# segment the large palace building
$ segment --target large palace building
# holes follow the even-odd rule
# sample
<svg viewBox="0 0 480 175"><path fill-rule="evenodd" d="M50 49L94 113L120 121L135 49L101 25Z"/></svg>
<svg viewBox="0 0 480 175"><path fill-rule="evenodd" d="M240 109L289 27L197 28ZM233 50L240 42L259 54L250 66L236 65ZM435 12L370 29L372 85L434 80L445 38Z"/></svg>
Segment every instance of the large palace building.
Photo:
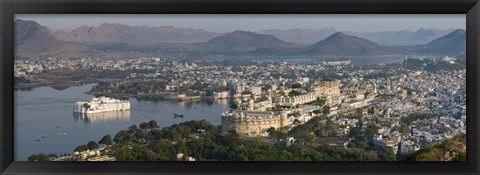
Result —
<svg viewBox="0 0 480 175"><path fill-rule="evenodd" d="M293 106L301 104L309 103L314 101L318 98L324 98L336 96L340 95L340 81L338 80L335 80L331 81L324 81L317 83L316 83L312 86L314 87L312 91L306 94L290 97L286 95L280 96L278 98L278 104L282 106ZM332 102L331 101L327 102L327 103L331 104Z"/></svg>
<svg viewBox="0 0 480 175"><path fill-rule="evenodd" d="M267 129L272 128L281 128L295 124L305 123L313 117L312 111L318 109L309 105L300 106L304 104L313 102L319 98L329 99L331 104L332 103L332 99L339 98L341 92L340 89L340 81L336 80L332 81L327 81L317 82L311 85L310 91L304 94L291 97L286 95L280 95L276 96L274 101L271 95L267 95L264 99L256 102L252 98L245 103L238 99L236 103L238 107L237 109L224 112L221 117L223 131L234 130L241 135L252 136L260 135L264 136L268 135Z"/></svg>

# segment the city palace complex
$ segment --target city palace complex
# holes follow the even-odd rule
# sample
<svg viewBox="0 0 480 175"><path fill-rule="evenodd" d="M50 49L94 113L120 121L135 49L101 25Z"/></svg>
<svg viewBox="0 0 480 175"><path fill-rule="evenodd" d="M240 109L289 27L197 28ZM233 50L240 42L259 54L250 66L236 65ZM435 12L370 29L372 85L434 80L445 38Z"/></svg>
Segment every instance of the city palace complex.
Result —
<svg viewBox="0 0 480 175"><path fill-rule="evenodd" d="M109 96L114 98L137 97L156 97L179 101L229 99L231 109L218 115L221 119L221 129L225 132L232 130L246 137L269 136L269 129L286 130L305 123L315 117L321 117L332 122L335 127L335 132L325 134L324 138L348 138L352 128L358 127L362 133L370 125L374 125L378 130L371 139L375 146L392 149L395 153L406 154L466 132L466 106L465 65L461 65L457 58L415 58L403 59L399 62L388 64L362 65L353 65L348 61L326 61L308 60L303 63L293 63L286 61L262 61L254 60L238 61L214 61L204 60L183 62L157 58L146 58L126 60L113 60L88 58L82 59L63 59L59 58L39 59L15 59L15 76L21 83L15 85L25 87L51 74L50 70L61 70L71 76L87 72L104 74L96 79L97 85L88 93L97 96ZM89 83L80 81L76 83Z"/></svg>

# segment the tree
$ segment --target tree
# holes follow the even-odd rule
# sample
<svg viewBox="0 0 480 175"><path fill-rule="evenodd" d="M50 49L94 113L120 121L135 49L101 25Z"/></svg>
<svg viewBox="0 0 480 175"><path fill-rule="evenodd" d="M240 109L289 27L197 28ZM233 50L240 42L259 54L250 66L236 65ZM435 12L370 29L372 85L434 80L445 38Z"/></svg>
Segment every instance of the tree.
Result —
<svg viewBox="0 0 480 175"><path fill-rule="evenodd" d="M77 146L74 150L76 152L81 152L85 151L89 149L87 145L79 145L81 146Z"/></svg>
<svg viewBox="0 0 480 175"><path fill-rule="evenodd" d="M324 106L322 112L326 115L330 114L330 107L328 106Z"/></svg>
<svg viewBox="0 0 480 175"><path fill-rule="evenodd" d="M113 140L117 143L123 143L130 142L131 140L131 136L128 131L123 130L119 132L118 132L115 136Z"/></svg>
<svg viewBox="0 0 480 175"><path fill-rule="evenodd" d="M143 121L140 125L140 128L145 131L148 129L150 129L150 125L148 123L144 122Z"/></svg>
<svg viewBox="0 0 480 175"><path fill-rule="evenodd" d="M372 123L373 124L369 124L368 126L365 130L365 134L364 134L367 139L372 139L373 135L375 135L378 131L378 129L376 125Z"/></svg>
<svg viewBox="0 0 480 175"><path fill-rule="evenodd" d="M191 88L194 89L199 90L202 86L202 82L200 81L196 81L192 86Z"/></svg>
<svg viewBox="0 0 480 175"><path fill-rule="evenodd" d="M322 106L326 104L326 100L324 99L318 98L315 102L316 105L321 106Z"/></svg>
<svg viewBox="0 0 480 175"><path fill-rule="evenodd" d="M136 132L134 136L135 136L136 140L140 142L144 141L148 138L148 134L144 132Z"/></svg>
<svg viewBox="0 0 480 175"><path fill-rule="evenodd" d="M466 157L466 153L464 152L460 152L454 157L453 157L452 161L466 161L467 160Z"/></svg>
<svg viewBox="0 0 480 175"><path fill-rule="evenodd" d="M410 131L407 125L406 124L402 124L400 128L400 133L402 133L402 135L407 136L409 135Z"/></svg>
<svg viewBox="0 0 480 175"><path fill-rule="evenodd" d="M208 96L213 96L213 93L214 91L210 89L206 91L205 95Z"/></svg>
<svg viewBox="0 0 480 175"><path fill-rule="evenodd" d="M374 107L370 107L372 108L368 108L367 112L368 110L368 114L374 114Z"/></svg>
<svg viewBox="0 0 480 175"><path fill-rule="evenodd" d="M370 94L370 92L365 92L364 94L364 98L367 98Z"/></svg>
<svg viewBox="0 0 480 175"><path fill-rule="evenodd" d="M158 128L159 128L159 126L155 120L151 120L150 122L149 120L149 126L151 129Z"/></svg>
<svg viewBox="0 0 480 175"><path fill-rule="evenodd" d="M105 135L98 143L107 145L108 146L113 144L112 137L109 135Z"/></svg>
<svg viewBox="0 0 480 175"><path fill-rule="evenodd" d="M51 161L52 158L57 158L58 156L54 154L51 154L47 155L43 153L39 153L41 154L35 154L28 157L28 160L31 161Z"/></svg>
<svg viewBox="0 0 480 175"><path fill-rule="evenodd" d="M300 88L301 86L301 84L297 83L293 84L292 84L291 88L293 89L297 88Z"/></svg>
<svg viewBox="0 0 480 175"><path fill-rule="evenodd" d="M157 155L154 151L150 150L149 150L145 152L143 158L144 160L149 161L156 161L158 157L157 156Z"/></svg>
<svg viewBox="0 0 480 175"><path fill-rule="evenodd" d="M275 128L273 127L269 127L271 128L267 129L267 133L268 133L270 137L274 138L275 136Z"/></svg>
<svg viewBox="0 0 480 175"><path fill-rule="evenodd" d="M229 107L232 109L237 109L238 107L237 103L232 102L232 104L231 102Z"/></svg>
<svg viewBox="0 0 480 175"><path fill-rule="evenodd" d="M86 110L87 110L91 107L88 103L84 103L83 106L85 109Z"/></svg>
<svg viewBox="0 0 480 175"><path fill-rule="evenodd" d="M296 96L301 95L301 93L295 90L293 90L289 92L288 95L288 96L292 97Z"/></svg>
<svg viewBox="0 0 480 175"><path fill-rule="evenodd" d="M360 116L359 115L358 120L356 124L356 127L360 127L359 128L363 126L364 122L363 123L363 118L364 117Z"/></svg>
<svg viewBox="0 0 480 175"><path fill-rule="evenodd" d="M361 135L360 131L358 127L352 127L349 132L349 136L355 138L355 139L359 139L359 138Z"/></svg>
<svg viewBox="0 0 480 175"><path fill-rule="evenodd" d="M133 125L129 127L128 130L129 133L132 134L136 132L138 128L137 125Z"/></svg>
<svg viewBox="0 0 480 175"><path fill-rule="evenodd" d="M301 123L298 119L295 119L293 122L294 125L297 125Z"/></svg>
<svg viewBox="0 0 480 175"><path fill-rule="evenodd" d="M97 149L99 148L99 144L98 146L97 142L93 141L89 141L87 144L88 149L92 150Z"/></svg>
<svg viewBox="0 0 480 175"><path fill-rule="evenodd" d="M380 160L376 151L370 150L368 152L367 150L364 154L366 160L369 161L378 161Z"/></svg>

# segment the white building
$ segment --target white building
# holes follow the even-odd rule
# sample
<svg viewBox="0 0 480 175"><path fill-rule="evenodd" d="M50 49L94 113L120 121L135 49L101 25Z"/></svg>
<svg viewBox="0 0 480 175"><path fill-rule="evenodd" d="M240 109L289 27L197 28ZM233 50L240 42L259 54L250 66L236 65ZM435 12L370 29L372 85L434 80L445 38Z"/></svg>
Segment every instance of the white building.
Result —
<svg viewBox="0 0 480 175"><path fill-rule="evenodd" d="M259 86L253 86L255 87L251 87L251 93L255 95L260 95L261 93L261 87Z"/></svg>
<svg viewBox="0 0 480 175"><path fill-rule="evenodd" d="M80 101L75 103L74 107L73 112L78 113L87 113L85 114L93 113L97 113L111 111L120 111L129 110L130 108L130 102L128 101L120 100L102 96L102 97L97 98L93 98L92 100L88 102Z"/></svg>

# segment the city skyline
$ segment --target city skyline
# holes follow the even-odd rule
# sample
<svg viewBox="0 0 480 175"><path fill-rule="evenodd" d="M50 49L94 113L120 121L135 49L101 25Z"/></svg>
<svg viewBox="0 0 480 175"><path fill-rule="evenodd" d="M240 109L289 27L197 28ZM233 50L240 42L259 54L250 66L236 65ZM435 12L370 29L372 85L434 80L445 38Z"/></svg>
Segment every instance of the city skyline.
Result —
<svg viewBox="0 0 480 175"><path fill-rule="evenodd" d="M461 29L466 19L460 15L387 15L379 17L372 15L237 15L135 15L131 16L65 15L19 15L15 21L15 62L14 67L15 109L15 161L44 161L466 161L467 108L466 101L466 31ZM313 30L332 26L318 32L302 30L284 31L258 31L269 29L301 28ZM52 25L61 28L60 24L72 28L88 24L96 27L79 27L72 31L55 31ZM366 31L380 30L392 32L360 33ZM144 23L150 26L173 26L178 27L144 27ZM443 28L447 25L447 30L437 30L431 28ZM216 30L230 33L212 33Z"/></svg>

